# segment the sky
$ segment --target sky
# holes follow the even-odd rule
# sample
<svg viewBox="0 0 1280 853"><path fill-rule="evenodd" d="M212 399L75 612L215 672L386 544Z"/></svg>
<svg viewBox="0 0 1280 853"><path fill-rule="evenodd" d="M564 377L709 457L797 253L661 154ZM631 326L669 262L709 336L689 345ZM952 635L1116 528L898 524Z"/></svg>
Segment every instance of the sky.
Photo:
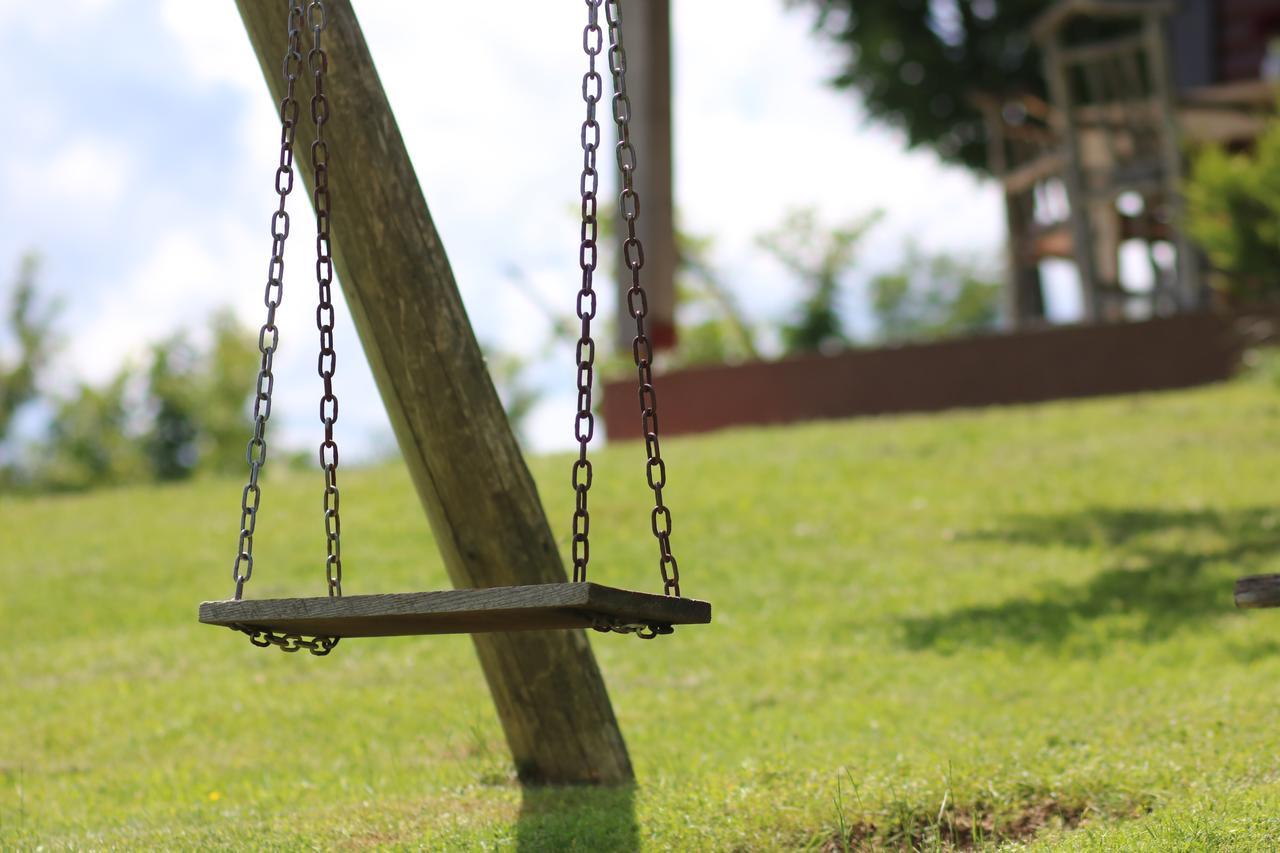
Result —
<svg viewBox="0 0 1280 853"><path fill-rule="evenodd" d="M6 282L25 251L43 256L41 283L65 303L56 383L103 379L180 327L198 330L211 310L229 306L248 327L260 326L279 131L277 115L231 0L64 0L54 14L47 4L0 0L0 282ZM929 249L998 257L1005 232L996 184L942 164L930 152L908 152L900 133L867 121L853 96L828 87L841 57L810 33L810 15L779 0L738 0L727 23L723 4L676 0L673 4L676 198L685 229L714 238L713 260L752 318L776 318L794 303L800 288L754 242L790 209L812 205L829 224L842 223L879 207L887 213L860 255L863 275L895 265L908 238ZM535 303L520 292L513 269L541 302L569 312L578 286L576 209L580 148L583 3L355 0L355 6L479 338L504 350L532 355L543 350L549 326ZM313 290L307 240L294 240L289 255L272 427L278 441L305 447L319 441ZM337 336L343 458L372 454L389 447L389 427L344 306L340 306ZM527 430L533 450L557 449L572 444L573 355L564 347L535 372L547 392ZM851 298L845 309L855 328L866 321ZM297 192L290 199L296 218L307 202Z"/></svg>

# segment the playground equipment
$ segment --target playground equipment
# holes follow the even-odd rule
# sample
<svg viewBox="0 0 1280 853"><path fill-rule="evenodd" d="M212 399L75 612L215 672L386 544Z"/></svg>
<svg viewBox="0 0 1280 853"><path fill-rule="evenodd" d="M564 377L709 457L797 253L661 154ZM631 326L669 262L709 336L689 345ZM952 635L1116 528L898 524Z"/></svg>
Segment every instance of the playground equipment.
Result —
<svg viewBox="0 0 1280 853"><path fill-rule="evenodd" d="M644 250L633 234L640 203L631 182L637 161L631 145L620 10L616 0L586 0L583 149L580 316L577 436L581 450L572 470L576 499L573 533L573 581L568 580L531 478L493 388L442 247L349 0L291 0L287 16L261 0L238 0L239 11L282 114L281 153L266 300L269 315L258 340L262 354L249 451L250 480L243 493L234 599L202 604L200 620L245 631L256 644L327 654L342 636L471 632L521 780L557 783L627 783L634 775L597 666L581 632L530 629L586 627L657 637L677 624L710 622L710 604L680 597L678 568L670 546L671 518L662 496L667 474L660 452L650 349L645 328L646 300L639 278ZM658 546L664 595L618 590L587 582L591 469L586 450L595 430L590 399L594 357L596 199L599 126L595 117L604 82L596 67L606 32L622 187L620 205L628 236L624 251L632 279L626 302L638 329L633 347L646 440L646 478L655 495L651 524ZM321 399L327 596L254 602L241 596L252 573L252 547L261 495L257 476L266 458L265 430L273 383L270 360L279 341L273 313L279 304L288 218L283 207L296 171L311 186L317 218ZM331 432L338 413L331 382L335 364L329 291L335 268L413 481L432 526L455 590L343 597L336 446ZM310 147L293 148L299 103L309 99L316 136ZM306 24L313 36L303 75L302 34ZM274 53L287 43L283 75ZM343 154L338 167L329 160L329 145Z"/></svg>
<svg viewBox="0 0 1280 853"><path fill-rule="evenodd" d="M1246 609L1271 608L1280 607L1280 574L1264 574L1241 577L1237 580L1234 592L1234 600L1237 608Z"/></svg>
<svg viewBox="0 0 1280 853"><path fill-rule="evenodd" d="M234 598L201 604L200 621L241 631L256 645L327 655L343 637L581 628L636 634L647 639L673 632L673 625L710 622L710 605L681 597L678 565L670 547L671 515L663 499L667 468L661 456L652 368L653 348L646 332L647 303L640 276L644 248L635 233L640 201L632 182L638 159L629 134L630 110L625 81L626 62L618 3L604 4L609 39L608 62L614 85L613 114L618 130L617 162L621 180L620 208L628 235L622 248L631 279L626 305L636 324L633 344L647 457L646 478L655 498L650 522L658 547L663 595L620 590L587 582L589 555L588 495L593 473L588 451L595 429L591 406L595 353L591 324L596 312L598 153L602 131L595 114L603 93L603 78L595 65L605 48L599 2L588 2L588 21L582 40L589 64L581 86L587 112L580 134L584 160L580 184L582 222L579 258L582 276L576 307L582 330L576 347L578 407L574 428L580 451L571 472L576 498L572 538L573 582L418 593L342 597L340 494L337 483L338 447L333 435L339 407L332 383L335 372L331 193L329 187L329 150L324 131L331 111L325 87L329 60L322 41L328 14L323 2L313 0L306 7L295 1L289 8L288 42L282 67L287 89L280 106L282 131L275 187L279 204L271 219L272 246L265 297L267 316L259 334L260 362L253 409L254 431L247 448L249 479L242 493L239 542L233 570ZM304 63L315 82L309 108L316 135L310 149L314 177L312 197L316 216L319 351L318 372L324 384L319 413L325 431L319 457L325 477L323 501L327 554L325 563L327 597L244 601L243 591L253 572L253 543L261 497L260 472L267 458L265 435L274 384L272 362L280 338L275 316L283 295L284 249L291 225L286 203L293 184L293 152L300 109L294 89L303 67L302 32L305 22L313 39Z"/></svg>

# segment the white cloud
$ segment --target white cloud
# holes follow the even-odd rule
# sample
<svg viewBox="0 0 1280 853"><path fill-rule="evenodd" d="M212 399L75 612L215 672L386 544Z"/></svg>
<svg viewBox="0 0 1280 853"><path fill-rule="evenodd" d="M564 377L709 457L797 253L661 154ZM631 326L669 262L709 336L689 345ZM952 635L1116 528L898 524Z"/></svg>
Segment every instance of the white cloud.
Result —
<svg viewBox="0 0 1280 853"><path fill-rule="evenodd" d="M133 177L134 159L119 142L83 136L39 155L39 159L12 161L6 164L6 181L13 196L23 204L59 205L74 209L88 206L107 207L119 201Z"/></svg>
<svg viewBox="0 0 1280 853"><path fill-rule="evenodd" d="M96 305L73 338L68 354L82 375L92 381L100 381L113 374L123 361L143 359L149 345L171 334L179 325L192 323L213 305L212 295L217 293L219 264L212 251L193 230L177 229L162 233L139 263L97 294Z"/></svg>
<svg viewBox="0 0 1280 853"><path fill-rule="evenodd" d="M168 33L181 48L181 54L187 65L188 78L201 85L228 84L245 91L262 85L262 76L252 48L233 3L194 4L189 0L164 0L160 5L160 18Z"/></svg>
<svg viewBox="0 0 1280 853"><path fill-rule="evenodd" d="M53 13L48 5L41 3L32 3L27 0L0 0L0 27L11 30L22 30L43 37L53 37L70 21L91 25L107 11L118 4L118 0L64 0Z"/></svg>

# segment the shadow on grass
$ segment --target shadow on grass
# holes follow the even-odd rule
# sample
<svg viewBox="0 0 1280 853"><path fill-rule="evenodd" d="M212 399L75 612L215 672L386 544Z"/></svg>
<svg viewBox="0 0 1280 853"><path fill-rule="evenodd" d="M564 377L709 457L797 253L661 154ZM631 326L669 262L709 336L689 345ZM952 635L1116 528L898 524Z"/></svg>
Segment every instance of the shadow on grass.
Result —
<svg viewBox="0 0 1280 853"><path fill-rule="evenodd" d="M635 815L635 786L611 788L524 786L522 794L522 803L517 825L517 851L628 851L640 849L639 830Z"/></svg>
<svg viewBox="0 0 1280 853"><path fill-rule="evenodd" d="M1233 576L1251 573L1258 564L1280 551L1280 511L1273 507L1254 507L1228 511L1096 508L1074 513L1011 517L1002 529L966 534L962 539L1051 548L1067 547L1100 551L1104 569L1083 585L1057 583L1044 586L1038 595L1010 600L997 605L964 608L937 615L904 619L905 641L909 647L941 649L1006 642L1060 646L1070 643L1073 652L1103 651L1109 641L1125 639L1154 643L1197 623L1217 618L1232 609L1231 584ZM1231 567L1229 575L1222 571L1223 564Z"/></svg>

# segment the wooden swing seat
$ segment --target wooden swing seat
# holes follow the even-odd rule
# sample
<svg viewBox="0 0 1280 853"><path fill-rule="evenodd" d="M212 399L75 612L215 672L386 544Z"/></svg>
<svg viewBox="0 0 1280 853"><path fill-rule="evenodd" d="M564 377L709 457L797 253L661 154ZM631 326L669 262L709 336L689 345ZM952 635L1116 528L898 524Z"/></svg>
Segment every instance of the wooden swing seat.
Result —
<svg viewBox="0 0 1280 853"><path fill-rule="evenodd" d="M568 582L520 586L329 597L213 601L200 604L199 622L214 625L262 629L282 634L339 637L365 637L567 629L610 626L704 624L711 622L711 607L708 602L619 589L588 582Z"/></svg>
<svg viewBox="0 0 1280 853"><path fill-rule="evenodd" d="M1280 574L1265 574L1242 577L1235 582L1234 600L1237 608L1246 609L1280 607Z"/></svg>

